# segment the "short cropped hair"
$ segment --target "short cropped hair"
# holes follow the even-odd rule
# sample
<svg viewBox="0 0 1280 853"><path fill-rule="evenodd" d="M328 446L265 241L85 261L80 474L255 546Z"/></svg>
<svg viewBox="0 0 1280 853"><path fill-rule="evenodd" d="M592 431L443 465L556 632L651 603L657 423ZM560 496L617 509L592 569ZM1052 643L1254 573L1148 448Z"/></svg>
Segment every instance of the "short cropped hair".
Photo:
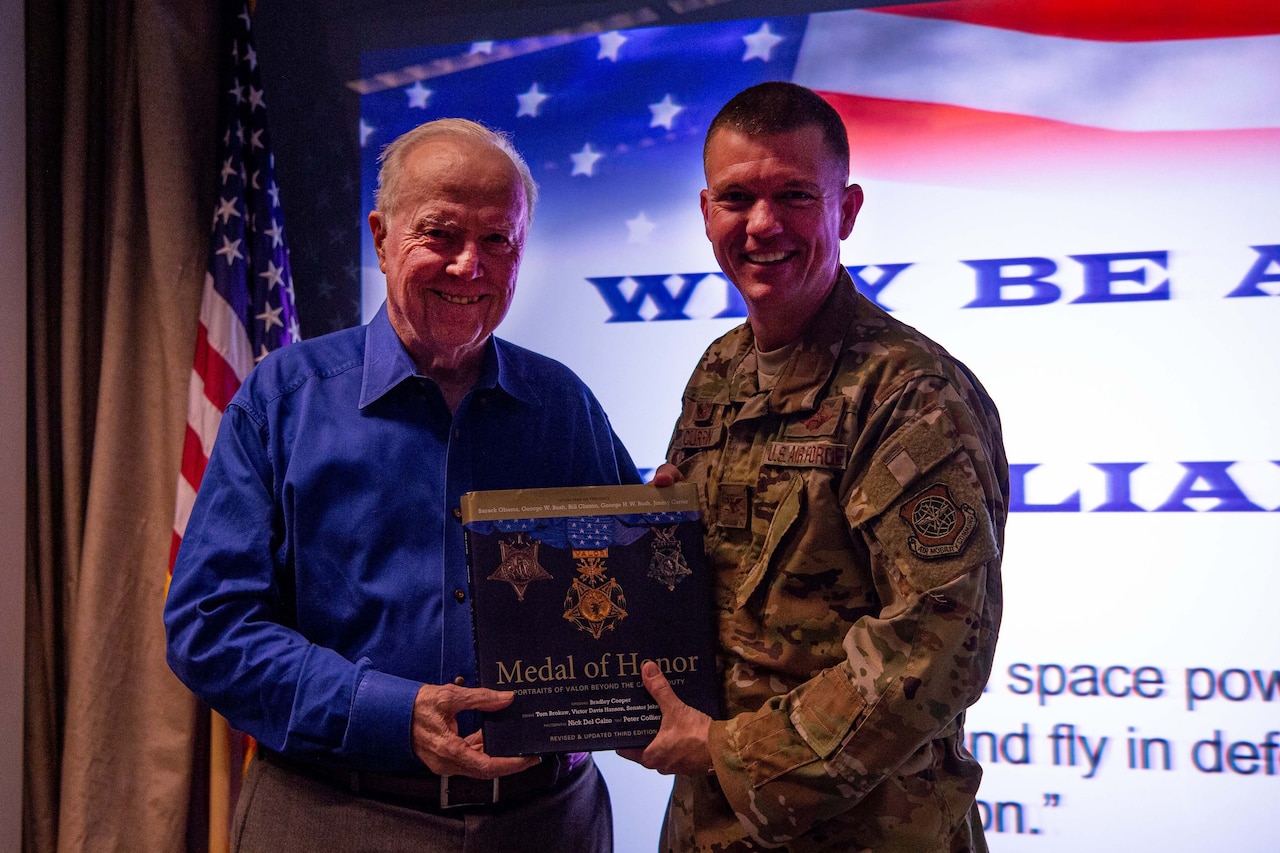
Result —
<svg viewBox="0 0 1280 853"><path fill-rule="evenodd" d="M532 221L533 212L538 196L538 189L527 164L507 135L470 120L457 118L443 118L424 123L398 137L384 148L379 157L380 166L375 201L376 209L389 216L398 197L400 177L406 157L421 144L433 138L444 137L475 140L497 149L507 155L520 176L525 192L528 222Z"/></svg>
<svg viewBox="0 0 1280 853"><path fill-rule="evenodd" d="M752 137L779 134L814 126L820 129L829 152L847 173L850 152L847 131L839 114L832 106L810 89L793 83L772 81L755 85L740 92L726 103L711 122L704 145L703 156L705 164L713 136L721 129L730 129Z"/></svg>

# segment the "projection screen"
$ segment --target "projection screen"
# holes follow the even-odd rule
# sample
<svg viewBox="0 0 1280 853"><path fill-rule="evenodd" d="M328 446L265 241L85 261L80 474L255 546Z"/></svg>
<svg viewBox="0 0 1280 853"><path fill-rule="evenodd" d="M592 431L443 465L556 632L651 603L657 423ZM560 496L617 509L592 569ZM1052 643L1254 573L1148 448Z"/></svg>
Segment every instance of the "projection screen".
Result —
<svg viewBox="0 0 1280 853"><path fill-rule="evenodd" d="M968 744L987 769L979 796L992 850L1277 850L1280 838L1273 811L1280 798L1280 381L1280 14L1270 2L1127 4L963 2L591 32L365 53L361 81L364 214L372 208L377 152L396 135L427 119L461 115L510 132L542 189L514 304L499 335L565 362L593 388L640 467L662 462L684 383L705 346L745 317L744 305L718 271L700 220L701 144L710 118L733 93L762 80L790 79L816 89L840 111L851 131L853 179L864 187L867 201L841 256L863 293L945 346L979 375L1000 408L1012 471L1012 504L1004 561L1005 615L993 678L968 718ZM599 755L613 794L618 851L654 851L670 780L604 753ZM382 304L385 286L366 232L362 283L365 320Z"/></svg>

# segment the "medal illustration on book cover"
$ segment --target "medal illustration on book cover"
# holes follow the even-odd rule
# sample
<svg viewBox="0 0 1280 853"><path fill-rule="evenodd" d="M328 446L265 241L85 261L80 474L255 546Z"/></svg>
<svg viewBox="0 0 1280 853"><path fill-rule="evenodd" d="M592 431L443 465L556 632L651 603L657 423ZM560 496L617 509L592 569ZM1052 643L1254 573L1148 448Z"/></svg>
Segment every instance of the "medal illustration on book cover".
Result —
<svg viewBox="0 0 1280 853"><path fill-rule="evenodd" d="M499 541L501 560L497 569L487 579L509 583L516 593L519 601L523 601L526 589L531 582L553 578L538 562L538 550L540 545L539 541L526 541L524 533L518 533L514 542Z"/></svg>
<svg viewBox="0 0 1280 853"><path fill-rule="evenodd" d="M605 563L611 538L612 525L609 521L584 517L568 518L568 538L573 548L572 552L578 574L566 592L563 616L581 630L591 634L596 639L627 616L625 595L617 579L606 577L607 567Z"/></svg>
<svg viewBox="0 0 1280 853"><path fill-rule="evenodd" d="M691 573L681 549L681 544L675 537L677 528L673 526L667 528L657 527L653 529L655 536L648 575L667 587L668 591L673 591L678 583Z"/></svg>

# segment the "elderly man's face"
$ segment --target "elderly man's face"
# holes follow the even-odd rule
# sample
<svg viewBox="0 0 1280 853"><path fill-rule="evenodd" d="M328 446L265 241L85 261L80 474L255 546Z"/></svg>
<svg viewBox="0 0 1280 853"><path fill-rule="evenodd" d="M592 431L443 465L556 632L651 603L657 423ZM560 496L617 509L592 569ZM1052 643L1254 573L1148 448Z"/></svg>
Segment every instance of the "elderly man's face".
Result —
<svg viewBox="0 0 1280 853"><path fill-rule="evenodd" d="M701 205L708 238L722 270L742 294L759 347L766 350L782 346L801 333L828 295L837 273L840 242L850 234L862 199L861 188L845 185L848 164L840 164L825 144L820 127L808 126L790 132L753 137L732 129L720 129L711 139L705 163L707 189L701 193Z"/></svg>
<svg viewBox="0 0 1280 853"><path fill-rule="evenodd" d="M388 316L394 329L421 370L455 370L479 356L488 337L505 316L512 300L528 222L527 198L518 172L506 154L477 140L441 137L426 140L407 154L390 215L374 210L369 219L380 266L386 276Z"/></svg>

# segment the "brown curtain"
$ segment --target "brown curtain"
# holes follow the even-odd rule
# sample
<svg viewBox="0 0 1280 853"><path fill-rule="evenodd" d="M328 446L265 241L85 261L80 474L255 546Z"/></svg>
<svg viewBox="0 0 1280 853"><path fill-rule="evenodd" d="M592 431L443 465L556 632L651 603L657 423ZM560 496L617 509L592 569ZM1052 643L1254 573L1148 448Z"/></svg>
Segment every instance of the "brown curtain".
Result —
<svg viewBox="0 0 1280 853"><path fill-rule="evenodd" d="M24 851L185 851L196 721L195 702L166 667L161 618L186 402L217 170L214 161L217 5L213 0L30 0L27 5L29 268L28 526L24 789Z"/></svg>

